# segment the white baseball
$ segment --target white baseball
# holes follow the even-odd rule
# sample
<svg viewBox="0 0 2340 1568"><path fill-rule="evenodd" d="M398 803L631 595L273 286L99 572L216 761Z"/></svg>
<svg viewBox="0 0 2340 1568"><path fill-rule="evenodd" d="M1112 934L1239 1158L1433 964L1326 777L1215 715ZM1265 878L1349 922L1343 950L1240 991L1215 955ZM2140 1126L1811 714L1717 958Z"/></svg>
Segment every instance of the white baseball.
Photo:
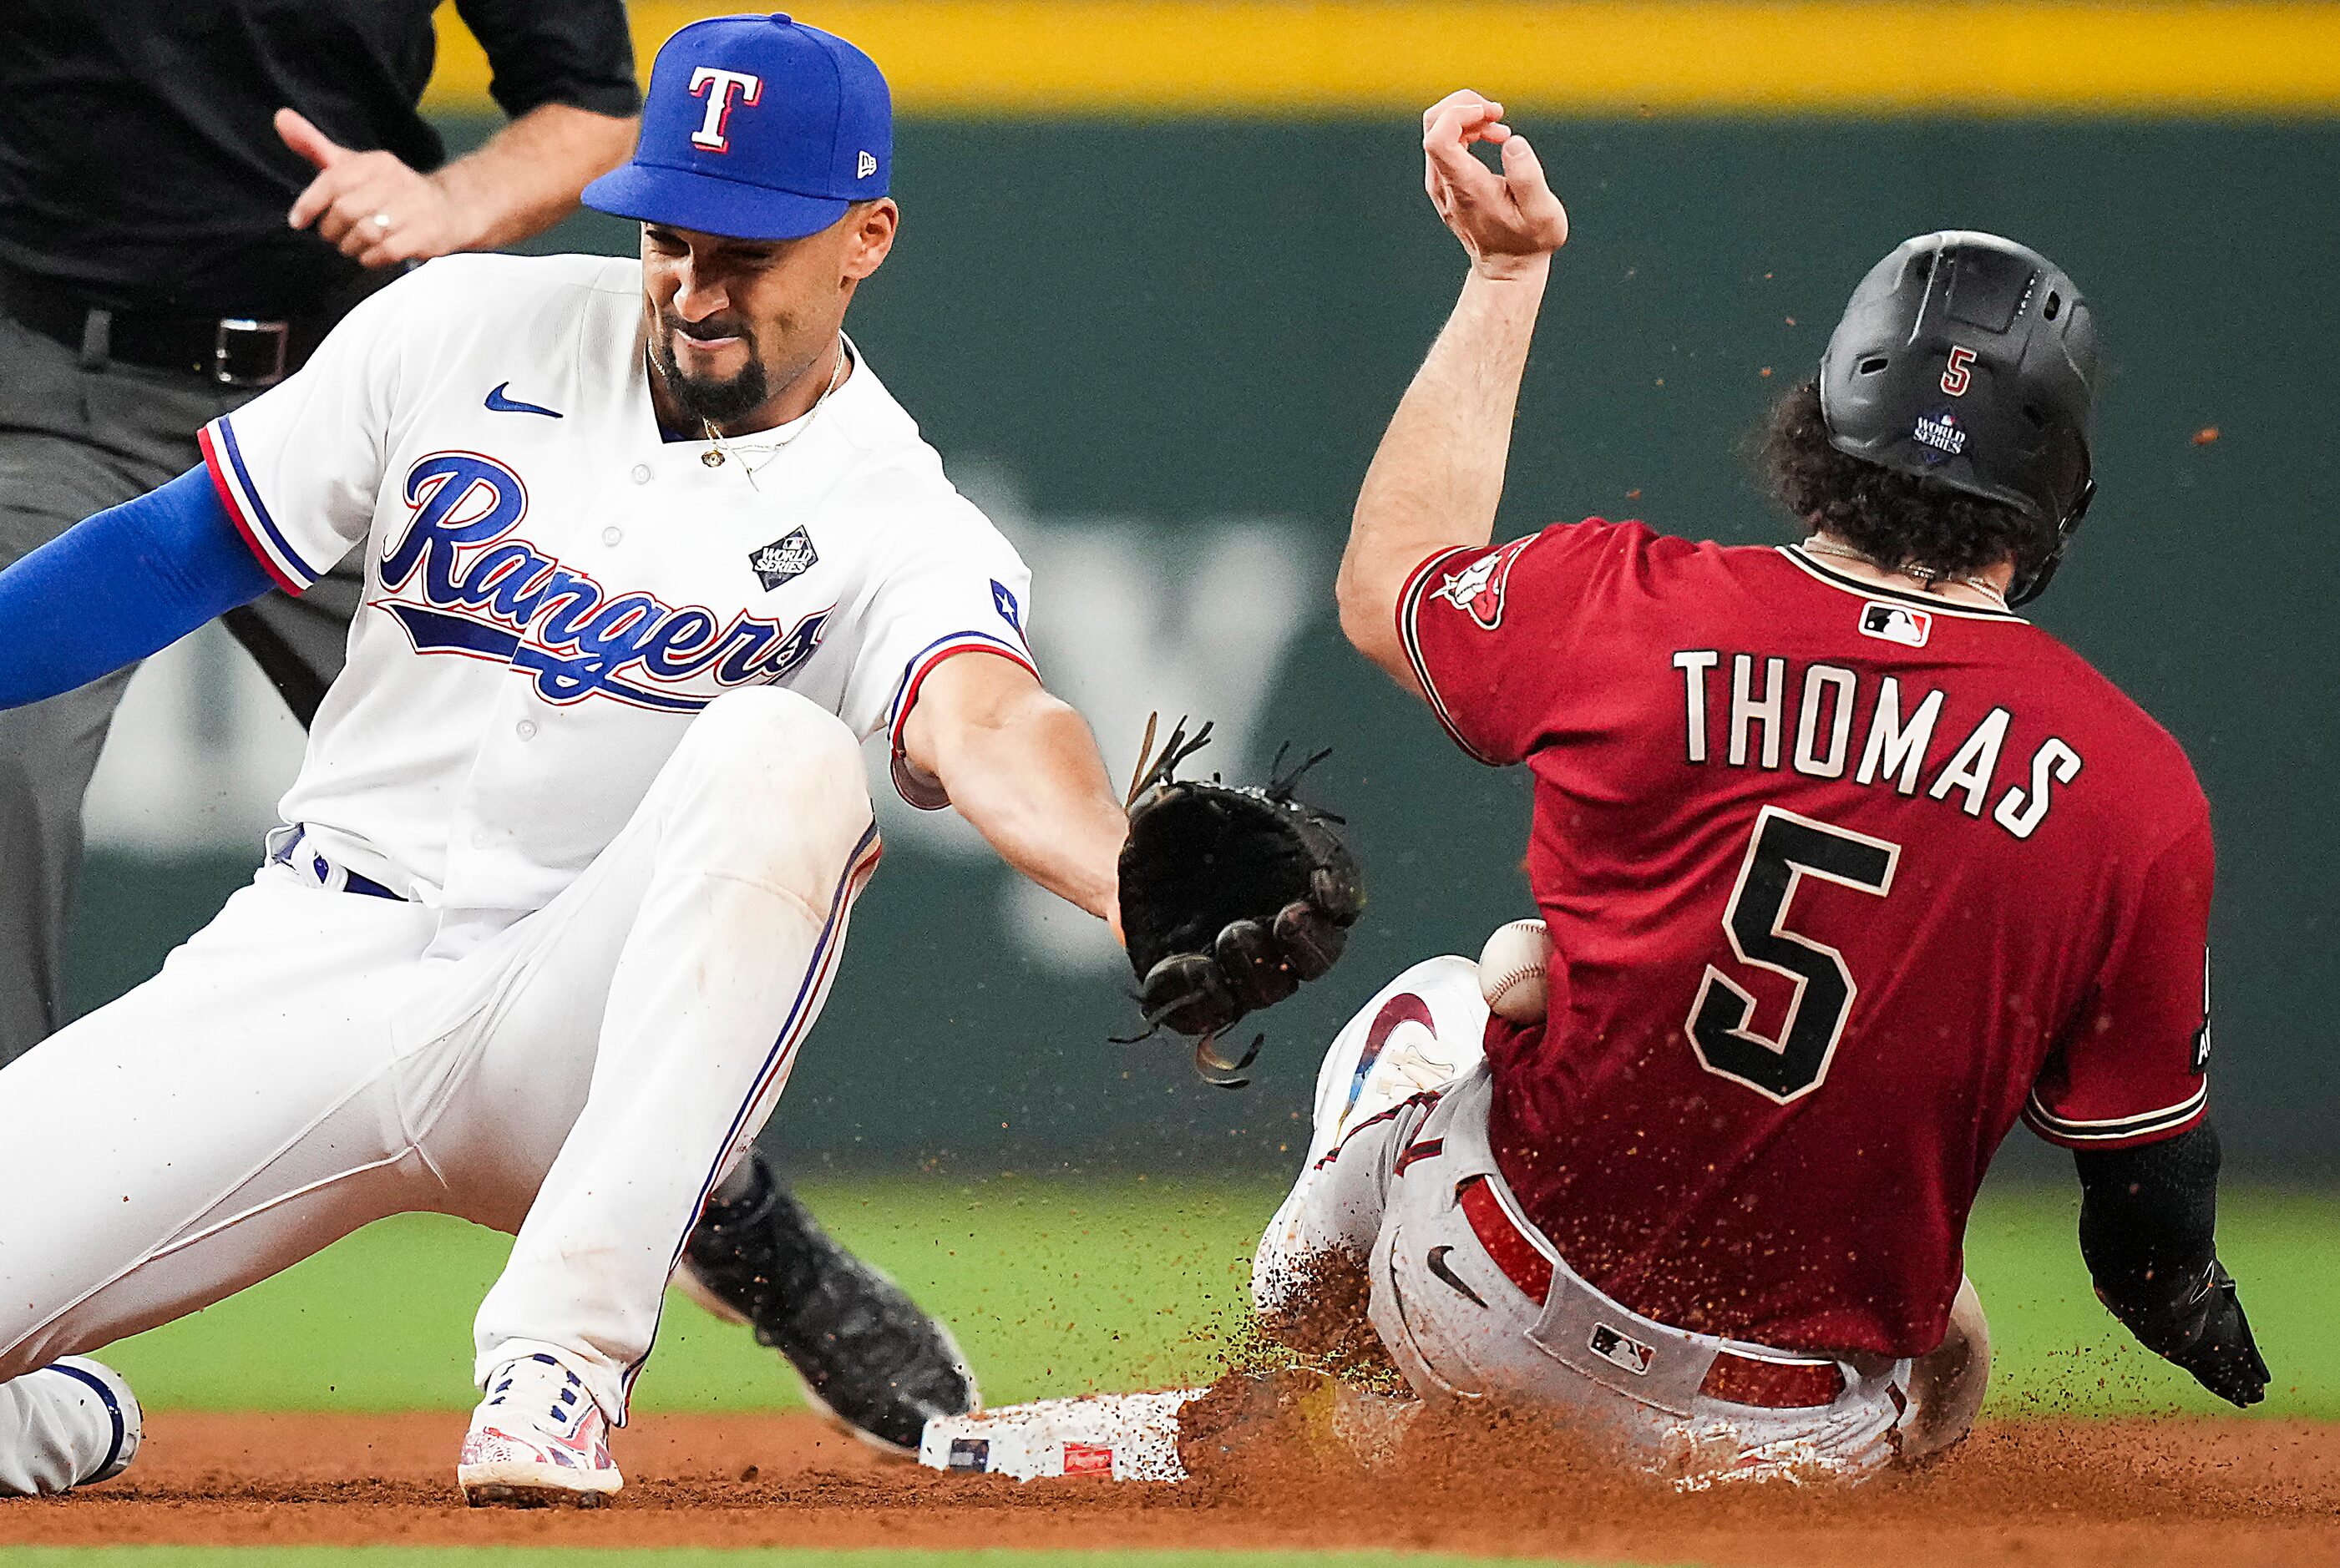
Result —
<svg viewBox="0 0 2340 1568"><path fill-rule="evenodd" d="M1482 996L1493 1014L1517 1024L1543 1020L1547 1007L1547 971L1552 946L1544 922L1531 919L1511 922L1494 931L1483 948L1478 962L1478 975Z"/></svg>

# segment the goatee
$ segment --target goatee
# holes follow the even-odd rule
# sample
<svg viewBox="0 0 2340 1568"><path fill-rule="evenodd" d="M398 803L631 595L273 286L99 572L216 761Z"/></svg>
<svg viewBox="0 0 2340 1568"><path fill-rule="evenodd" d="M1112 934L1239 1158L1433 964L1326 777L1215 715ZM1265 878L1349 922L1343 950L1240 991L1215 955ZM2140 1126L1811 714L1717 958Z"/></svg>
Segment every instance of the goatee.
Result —
<svg viewBox="0 0 2340 1568"><path fill-rule="evenodd" d="M769 398L768 380L762 363L752 355L743 369L729 378L690 377L680 369L672 345L677 330L669 323L654 348L654 357L666 388L679 408L689 419L719 427L746 419L763 407Z"/></svg>

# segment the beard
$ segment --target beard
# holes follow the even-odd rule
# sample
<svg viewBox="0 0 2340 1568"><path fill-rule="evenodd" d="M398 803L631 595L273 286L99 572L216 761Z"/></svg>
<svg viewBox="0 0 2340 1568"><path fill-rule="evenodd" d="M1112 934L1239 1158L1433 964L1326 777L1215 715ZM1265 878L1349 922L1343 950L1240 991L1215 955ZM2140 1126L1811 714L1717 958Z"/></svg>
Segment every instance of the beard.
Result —
<svg viewBox="0 0 2340 1568"><path fill-rule="evenodd" d="M746 419L765 405L770 395L769 378L756 350L755 340L743 323L735 326L718 317L699 324L699 333L689 333L676 318L661 311L652 349L653 358L668 390L680 409L689 419L719 427ZM749 355L745 367L728 378L694 377L681 370L673 345L677 335L716 337L735 335L740 338Z"/></svg>

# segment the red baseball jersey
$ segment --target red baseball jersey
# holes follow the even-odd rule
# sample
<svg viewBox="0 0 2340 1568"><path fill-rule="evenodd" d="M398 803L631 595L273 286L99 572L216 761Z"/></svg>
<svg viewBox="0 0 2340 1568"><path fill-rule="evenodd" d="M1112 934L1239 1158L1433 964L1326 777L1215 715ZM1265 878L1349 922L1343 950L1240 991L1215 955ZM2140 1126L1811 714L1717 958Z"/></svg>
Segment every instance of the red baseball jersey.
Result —
<svg viewBox="0 0 2340 1568"><path fill-rule="evenodd" d="M1433 709L1464 749L1492 765L1525 761L1535 779L1527 876L1555 946L1547 1019L1526 1028L1490 1025L1494 1149L1519 1200L1574 1269L1618 1300L1663 1322L1786 1349L1919 1355L1938 1346L1960 1276L1963 1226L1988 1160L2018 1116L2056 1143L2110 1149L2170 1136L2196 1122L2206 1108L2206 931L2214 862L2206 801L2179 745L2078 656L2014 614L1866 584L1798 548L1718 547L1594 518L1496 547L1445 552L1418 568L1399 604L1400 631Z"/></svg>

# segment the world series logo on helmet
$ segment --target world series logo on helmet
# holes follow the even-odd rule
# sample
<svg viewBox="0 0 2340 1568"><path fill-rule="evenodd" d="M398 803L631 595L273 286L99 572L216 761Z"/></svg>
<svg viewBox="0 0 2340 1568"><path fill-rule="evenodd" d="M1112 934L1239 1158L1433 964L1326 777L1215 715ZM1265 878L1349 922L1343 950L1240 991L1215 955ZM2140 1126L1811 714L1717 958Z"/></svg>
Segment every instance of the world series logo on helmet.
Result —
<svg viewBox="0 0 2340 1568"><path fill-rule="evenodd" d="M1946 456L1954 456L1962 453L1967 443L1968 432L1958 425L1955 415L1947 411L1935 415L1919 415L1915 421L1911 436L1916 441Z"/></svg>

